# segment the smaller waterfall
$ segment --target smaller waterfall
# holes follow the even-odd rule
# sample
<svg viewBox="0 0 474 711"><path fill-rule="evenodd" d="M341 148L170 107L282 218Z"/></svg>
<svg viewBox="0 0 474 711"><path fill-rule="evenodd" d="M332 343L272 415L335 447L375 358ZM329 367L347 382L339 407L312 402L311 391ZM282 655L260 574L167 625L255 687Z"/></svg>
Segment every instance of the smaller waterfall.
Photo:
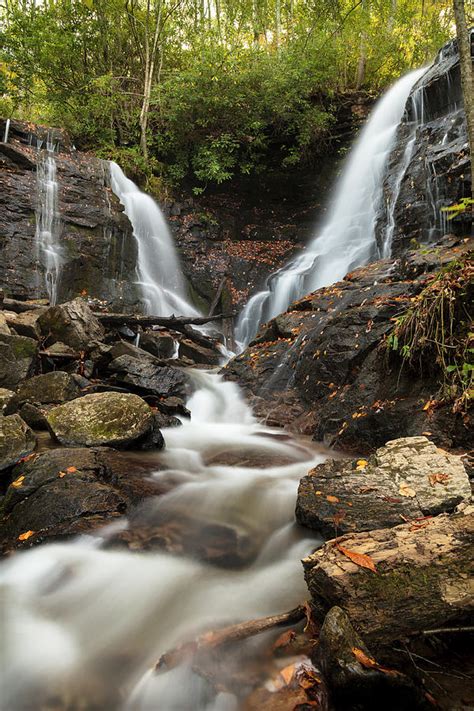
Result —
<svg viewBox="0 0 474 711"><path fill-rule="evenodd" d="M343 278L350 270L367 262L376 253L375 228L377 212L383 197L383 178L386 165L394 144L397 130L411 89L424 72L425 68L411 72L397 81L379 102L352 150L336 189L329 215L321 230L308 246L305 252L294 259L285 267L270 277L267 288L251 298L239 317L236 328L236 339L242 349L256 335L260 324L283 312L293 300Z"/></svg>
<svg viewBox="0 0 474 711"><path fill-rule="evenodd" d="M9 134L10 124L10 118L6 119L6 120L4 132L3 143L8 143Z"/></svg>
<svg viewBox="0 0 474 711"><path fill-rule="evenodd" d="M60 218L58 204L58 192L57 169L53 142L48 134L45 150L39 149L37 167L38 205L36 219L36 233L35 237L38 251L38 258L44 269L47 291L51 305L56 303L60 268L61 264L61 254L59 241L60 235Z"/></svg>
<svg viewBox="0 0 474 711"><path fill-rule="evenodd" d="M176 315L191 316L200 314L189 301L184 279L171 235L162 212L154 200L143 192L127 177L116 163L110 162L111 188L124 207L133 228L133 232L138 244L138 261L137 265L138 279L147 313L162 316Z"/></svg>

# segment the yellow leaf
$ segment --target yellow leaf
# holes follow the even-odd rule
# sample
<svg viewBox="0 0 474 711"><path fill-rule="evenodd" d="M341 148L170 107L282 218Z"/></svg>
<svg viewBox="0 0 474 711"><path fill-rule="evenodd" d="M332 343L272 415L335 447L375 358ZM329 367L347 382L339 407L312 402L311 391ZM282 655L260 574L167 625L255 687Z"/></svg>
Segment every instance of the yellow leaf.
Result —
<svg viewBox="0 0 474 711"><path fill-rule="evenodd" d="M399 490L399 494L405 497L407 497L412 498L416 496L416 491L413 489L407 484L403 482L400 486Z"/></svg>
<svg viewBox="0 0 474 711"><path fill-rule="evenodd" d="M354 655L361 665L367 668L377 668L378 666L377 661L372 658L368 656L359 648L353 647L352 651Z"/></svg>
<svg viewBox="0 0 474 711"><path fill-rule="evenodd" d="M333 503L338 503L339 501L339 499L335 496L331 495L327 495L326 499L327 499L328 502Z"/></svg>
<svg viewBox="0 0 474 711"><path fill-rule="evenodd" d="M36 533L34 532L36 531L29 530L23 533L18 536L18 540L22 541L27 540Z"/></svg>
<svg viewBox="0 0 474 711"><path fill-rule="evenodd" d="M66 476L66 472L65 471L61 471L58 473L58 477L61 478L65 477Z"/></svg>
<svg viewBox="0 0 474 711"><path fill-rule="evenodd" d="M364 459L359 459L361 460L357 460L356 465L356 470L361 471L363 471L368 465L368 461Z"/></svg>
<svg viewBox="0 0 474 711"><path fill-rule="evenodd" d="M358 553L345 548L337 544L336 548L347 557L354 563L359 566L369 569L375 573L377 572L375 564L373 560L368 556L364 554Z"/></svg>
<svg viewBox="0 0 474 711"><path fill-rule="evenodd" d="M20 488L22 485L25 478L25 477L26 476L22 475L12 482L11 486L12 486L15 488Z"/></svg>

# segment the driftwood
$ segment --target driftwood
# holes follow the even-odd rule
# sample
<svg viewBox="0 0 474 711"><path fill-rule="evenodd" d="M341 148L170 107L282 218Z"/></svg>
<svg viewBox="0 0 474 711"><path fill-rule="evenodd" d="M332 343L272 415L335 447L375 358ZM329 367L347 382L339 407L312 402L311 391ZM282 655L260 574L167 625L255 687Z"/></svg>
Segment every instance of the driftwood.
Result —
<svg viewBox="0 0 474 711"><path fill-rule="evenodd" d="M229 318L233 315L219 315L200 317L182 317L174 316L166 317L147 315L146 316L133 314L93 312L94 314L103 325L110 326L133 326L150 327L155 325L165 327L176 330L179 330L186 326L199 325L204 325L209 322L218 321Z"/></svg>
<svg viewBox="0 0 474 711"><path fill-rule="evenodd" d="M295 624L306 617L306 609L305 605L300 605L289 612L239 623L213 631L202 634L193 641L185 643L162 655L155 666L155 671L170 670L193 656L197 653L205 651L209 652L222 645L240 641L278 627Z"/></svg>
<svg viewBox="0 0 474 711"><path fill-rule="evenodd" d="M17 313L23 313L29 311L43 311L48 307L44 305L32 302L22 301L4 297L2 300L0 296L0 309Z"/></svg>
<svg viewBox="0 0 474 711"><path fill-rule="evenodd" d="M319 618L332 606L341 607L364 638L374 649L410 635L425 634L437 629L461 627L467 623L473 608L472 579L474 568L472 553L472 543L474 531L474 513L472 507L458 514L446 514L389 528L345 535L334 541L329 541L321 548L303 561L306 579Z"/></svg>

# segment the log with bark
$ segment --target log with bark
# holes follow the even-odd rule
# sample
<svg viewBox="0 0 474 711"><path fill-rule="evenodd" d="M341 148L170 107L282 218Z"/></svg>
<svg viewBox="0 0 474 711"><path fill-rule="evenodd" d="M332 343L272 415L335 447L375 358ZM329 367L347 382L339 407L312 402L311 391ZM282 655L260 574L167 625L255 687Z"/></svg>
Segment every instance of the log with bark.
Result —
<svg viewBox="0 0 474 711"><path fill-rule="evenodd" d="M389 644L394 640L426 630L465 623L474 610L474 597L472 587L474 568L472 550L474 527L474 506L465 506L464 510L456 514L439 516L390 528L346 535L331 541L303 561L306 579L318 617L322 618L332 606L340 606L348 615L357 630L375 648Z"/></svg>

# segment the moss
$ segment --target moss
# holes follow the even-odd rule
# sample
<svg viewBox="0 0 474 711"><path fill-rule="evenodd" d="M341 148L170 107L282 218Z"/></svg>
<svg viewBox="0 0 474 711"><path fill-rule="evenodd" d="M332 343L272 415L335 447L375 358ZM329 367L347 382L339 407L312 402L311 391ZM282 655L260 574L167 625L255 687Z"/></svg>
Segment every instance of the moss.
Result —
<svg viewBox="0 0 474 711"><path fill-rule="evenodd" d="M10 346L15 358L19 359L35 357L37 346L36 342L31 339L24 337L16 337L10 341Z"/></svg>
<svg viewBox="0 0 474 711"><path fill-rule="evenodd" d="M364 575L359 584L370 594L379 599L388 601L400 599L400 596L411 597L416 597L420 592L423 596L428 588L435 588L440 575L440 571L438 567L420 569L412 566L400 566L395 569L384 572L382 566L378 566L378 575Z"/></svg>

